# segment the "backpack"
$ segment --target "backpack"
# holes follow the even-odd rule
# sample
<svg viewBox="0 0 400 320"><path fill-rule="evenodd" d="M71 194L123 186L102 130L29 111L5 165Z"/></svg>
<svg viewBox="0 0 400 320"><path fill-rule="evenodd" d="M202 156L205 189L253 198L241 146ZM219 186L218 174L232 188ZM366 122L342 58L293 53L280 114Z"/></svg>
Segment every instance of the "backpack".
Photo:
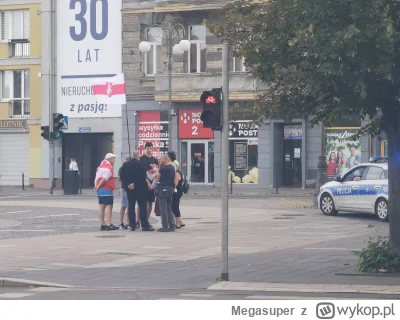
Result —
<svg viewBox="0 0 400 320"><path fill-rule="evenodd" d="M187 194L189 190L189 184L187 178L186 180L186 176L183 177L182 188L182 192L185 194Z"/></svg>

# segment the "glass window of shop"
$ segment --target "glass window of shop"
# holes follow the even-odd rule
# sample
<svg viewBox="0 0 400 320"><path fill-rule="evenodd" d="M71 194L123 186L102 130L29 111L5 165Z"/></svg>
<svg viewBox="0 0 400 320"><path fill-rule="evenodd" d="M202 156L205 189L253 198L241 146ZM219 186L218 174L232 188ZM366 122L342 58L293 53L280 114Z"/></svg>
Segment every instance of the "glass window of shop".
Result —
<svg viewBox="0 0 400 320"><path fill-rule="evenodd" d="M145 150L145 146L146 142L152 142L153 146L153 156L157 157L168 152L168 139L169 135L168 120L168 112L159 112L138 112L138 141L140 154L144 154Z"/></svg>
<svg viewBox="0 0 400 320"><path fill-rule="evenodd" d="M229 146L230 150L229 161L229 173L228 175L229 183L240 183L247 184L251 183L256 184L258 183L258 127L249 121L235 121L230 123L230 133Z"/></svg>
<svg viewBox="0 0 400 320"><path fill-rule="evenodd" d="M348 171L353 167L361 163L361 140L352 138L359 132L359 127L338 127L334 128L325 128L326 149L327 169L327 177L334 177L340 175L342 175Z"/></svg>

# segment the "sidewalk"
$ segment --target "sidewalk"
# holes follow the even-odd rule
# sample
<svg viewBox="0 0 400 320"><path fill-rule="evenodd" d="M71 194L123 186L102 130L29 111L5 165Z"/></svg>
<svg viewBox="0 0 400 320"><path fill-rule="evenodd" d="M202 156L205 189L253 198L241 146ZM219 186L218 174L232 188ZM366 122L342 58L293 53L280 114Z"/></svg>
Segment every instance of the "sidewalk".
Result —
<svg viewBox="0 0 400 320"><path fill-rule="evenodd" d="M316 190L312 188L301 189L303 188L294 188L286 187L278 188L278 194L276 194L276 188L257 188L256 186L252 185L248 187L242 185L238 186L234 185L232 191L229 185L229 197L237 197L237 196L245 198L272 197L285 197L308 198L312 198ZM55 189L53 195L49 195L49 190L45 189L38 189L29 187L24 190L20 187L0 187L0 199L6 197L32 197L36 196L61 197L59 196L72 197L80 196L89 197L96 197L96 196L92 188L83 189L81 194L70 196L66 196L63 194L63 190ZM220 197L221 195L220 188L216 188L212 186L190 185L190 189L188 194L184 197ZM116 194L119 194L117 189Z"/></svg>
<svg viewBox="0 0 400 320"><path fill-rule="evenodd" d="M206 288L215 283L221 272L220 249L220 208L214 199L205 204L192 200L186 200L182 209L187 227L172 234L120 231L106 233L98 231L83 233L78 231L73 234L46 236L24 239L9 239L0 241L0 254L2 261L0 268L0 277L7 277L49 282L75 286L161 289ZM356 259L350 250L362 248L365 240L379 232L382 236L388 233L388 225L371 219L360 219L344 217L324 217L316 210L284 206L288 201L268 200L268 208L261 198L252 202L253 207L245 205L230 207L230 232L229 236L230 280L236 282L297 284L301 285L316 284L377 285L400 285L400 278L385 276L354 276ZM91 200L87 202L31 201L32 206L53 207L57 213L70 212L74 208L93 208ZM3 207L18 206L18 201L0 202Z"/></svg>

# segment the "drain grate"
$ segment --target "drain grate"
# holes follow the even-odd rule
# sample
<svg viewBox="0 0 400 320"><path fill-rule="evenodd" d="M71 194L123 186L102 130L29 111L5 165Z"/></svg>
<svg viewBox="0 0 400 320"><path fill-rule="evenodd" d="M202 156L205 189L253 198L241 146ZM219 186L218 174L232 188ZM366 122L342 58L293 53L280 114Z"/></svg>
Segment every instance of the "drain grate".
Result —
<svg viewBox="0 0 400 320"><path fill-rule="evenodd" d="M275 217L272 219L294 219L294 217L283 216L281 217Z"/></svg>
<svg viewBox="0 0 400 320"><path fill-rule="evenodd" d="M129 256L134 256L137 254L125 252L107 252L104 254L109 255L114 255Z"/></svg>
<svg viewBox="0 0 400 320"><path fill-rule="evenodd" d="M97 236L95 237L102 238L122 238L127 236L117 235L105 235L103 236Z"/></svg>

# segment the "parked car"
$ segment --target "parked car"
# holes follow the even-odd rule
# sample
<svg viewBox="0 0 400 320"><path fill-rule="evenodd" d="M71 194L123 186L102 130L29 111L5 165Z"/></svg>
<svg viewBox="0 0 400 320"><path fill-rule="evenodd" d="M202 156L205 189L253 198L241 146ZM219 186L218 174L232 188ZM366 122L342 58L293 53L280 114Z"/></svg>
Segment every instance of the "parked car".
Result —
<svg viewBox="0 0 400 320"><path fill-rule="evenodd" d="M324 215L337 215L339 211L352 212L362 212L375 214L380 221L389 221L388 210L388 166L386 157L372 157L368 163L360 164L352 168L346 173L332 181L325 184L321 187L318 196L318 205Z"/></svg>

